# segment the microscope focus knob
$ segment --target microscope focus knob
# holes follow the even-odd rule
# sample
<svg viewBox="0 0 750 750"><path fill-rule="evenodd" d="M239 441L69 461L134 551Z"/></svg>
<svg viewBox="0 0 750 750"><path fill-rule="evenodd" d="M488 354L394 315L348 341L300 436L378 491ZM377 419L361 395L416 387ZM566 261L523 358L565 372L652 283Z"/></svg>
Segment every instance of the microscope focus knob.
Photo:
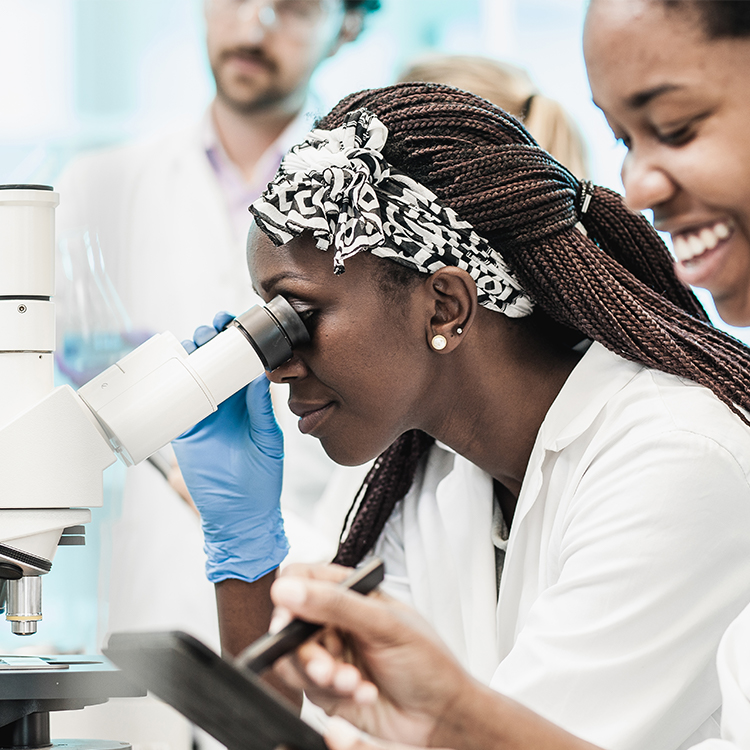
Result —
<svg viewBox="0 0 750 750"><path fill-rule="evenodd" d="M9 580L18 580L23 576L23 572L20 566L10 563L4 562L0 562L0 579Z"/></svg>

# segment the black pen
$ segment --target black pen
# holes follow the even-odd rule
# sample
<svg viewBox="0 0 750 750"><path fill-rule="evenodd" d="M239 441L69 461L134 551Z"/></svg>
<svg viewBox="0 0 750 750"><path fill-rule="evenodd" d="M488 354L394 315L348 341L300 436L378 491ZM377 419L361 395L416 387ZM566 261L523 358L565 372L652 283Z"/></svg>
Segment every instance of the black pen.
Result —
<svg viewBox="0 0 750 750"><path fill-rule="evenodd" d="M277 659L295 649L323 626L296 618L275 634L269 633L259 638L240 653L234 661L235 666L241 669L248 669L258 674L273 664ZM367 594L382 582L384 575L384 564L379 558L374 558L368 563L358 568L339 585L362 594Z"/></svg>

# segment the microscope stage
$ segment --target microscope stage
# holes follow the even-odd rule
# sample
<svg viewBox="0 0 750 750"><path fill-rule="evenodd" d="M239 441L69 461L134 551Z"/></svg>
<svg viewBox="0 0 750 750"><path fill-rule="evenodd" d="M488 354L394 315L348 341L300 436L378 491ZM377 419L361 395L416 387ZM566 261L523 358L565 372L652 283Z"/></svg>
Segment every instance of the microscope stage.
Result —
<svg viewBox="0 0 750 750"><path fill-rule="evenodd" d="M59 710L74 710L105 702L112 697L138 697L146 695L145 691L136 687L115 667L104 656L65 655L41 657L0 656L0 728L29 714Z"/></svg>

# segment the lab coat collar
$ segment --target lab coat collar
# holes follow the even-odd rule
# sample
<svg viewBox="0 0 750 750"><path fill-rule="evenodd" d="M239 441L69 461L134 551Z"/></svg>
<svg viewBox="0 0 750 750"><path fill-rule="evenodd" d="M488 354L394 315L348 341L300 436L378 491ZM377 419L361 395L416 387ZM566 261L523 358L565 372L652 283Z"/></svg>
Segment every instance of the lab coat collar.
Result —
<svg viewBox="0 0 750 750"><path fill-rule="evenodd" d="M625 360L594 341L571 373L548 411L538 433L522 483L511 531L510 549L521 525L538 498L543 482L543 467L547 453L561 451L588 429L612 397L623 388L642 370L644 366Z"/></svg>
<svg viewBox="0 0 750 750"><path fill-rule="evenodd" d="M610 399L644 369L643 365L625 360L594 341L571 373L549 409L540 428L532 455L531 466L535 455L539 450L556 452L563 449L588 428Z"/></svg>

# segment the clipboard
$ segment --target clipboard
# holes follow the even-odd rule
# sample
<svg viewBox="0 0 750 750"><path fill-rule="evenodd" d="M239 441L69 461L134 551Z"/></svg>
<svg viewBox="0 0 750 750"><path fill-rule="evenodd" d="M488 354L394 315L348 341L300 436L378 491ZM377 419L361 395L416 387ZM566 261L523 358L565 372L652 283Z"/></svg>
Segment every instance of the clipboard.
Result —
<svg viewBox="0 0 750 750"><path fill-rule="evenodd" d="M328 750L321 735L300 718L287 700L259 678L259 674L281 656L291 651L320 629L320 625L295 619L279 632L261 637L230 663L195 638L181 631L112 633L103 652L133 683L151 691L231 750L276 750L280 745L295 750ZM366 595L384 579L384 566L380 559L374 558L350 574L340 585Z"/></svg>
<svg viewBox="0 0 750 750"><path fill-rule="evenodd" d="M152 692L231 750L274 750L280 745L299 750L328 750L321 735L300 718L286 699L263 682L252 672L238 669L195 638L182 631L145 633L113 633L102 652L134 683Z"/></svg>

